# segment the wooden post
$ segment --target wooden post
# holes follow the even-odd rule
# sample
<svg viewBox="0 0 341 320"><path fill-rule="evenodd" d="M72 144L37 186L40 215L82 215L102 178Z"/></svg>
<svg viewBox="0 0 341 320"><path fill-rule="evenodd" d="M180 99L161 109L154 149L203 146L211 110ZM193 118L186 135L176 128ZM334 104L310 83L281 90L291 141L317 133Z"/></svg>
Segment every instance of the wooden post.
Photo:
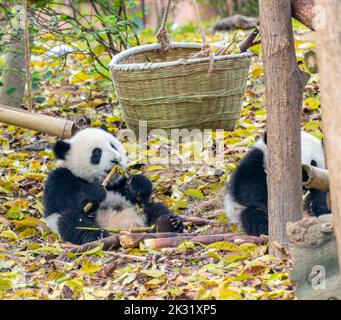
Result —
<svg viewBox="0 0 341 320"><path fill-rule="evenodd" d="M260 0L260 27L265 75L265 87L267 112L268 154L267 164L268 174L268 193L269 233L270 240L276 240L285 246L287 245L286 226L287 222L300 220L303 216L302 195L302 177L300 148L301 144L300 135L301 110L303 89L309 77L298 68L296 60L292 27L290 0L280 0L274 1Z"/></svg>
<svg viewBox="0 0 341 320"><path fill-rule="evenodd" d="M317 32L317 46L318 62L321 80L321 91L323 114L322 118L328 164L328 168L330 173L330 184L331 206L334 222L334 227L338 245L338 253L340 266L341 268L341 125L341 89L340 91L341 77L341 4L339 0L316 0L316 2L324 12L320 12L325 15L325 25L321 25Z"/></svg>

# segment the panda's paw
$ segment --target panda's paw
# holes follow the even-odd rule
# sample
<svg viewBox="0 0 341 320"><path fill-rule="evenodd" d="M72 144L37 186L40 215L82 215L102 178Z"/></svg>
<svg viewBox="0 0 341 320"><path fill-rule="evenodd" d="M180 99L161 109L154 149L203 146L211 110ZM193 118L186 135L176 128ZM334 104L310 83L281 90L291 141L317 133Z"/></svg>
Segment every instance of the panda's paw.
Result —
<svg viewBox="0 0 341 320"><path fill-rule="evenodd" d="M86 202L99 202L103 201L106 197L107 192L105 188L102 185L98 184L89 184L88 186L81 191L80 196L81 199Z"/></svg>
<svg viewBox="0 0 341 320"><path fill-rule="evenodd" d="M91 232L84 231L81 235L80 245L81 244L83 244L100 240L109 236L110 235L107 231L102 229L103 230L95 231L89 231Z"/></svg>
<svg viewBox="0 0 341 320"><path fill-rule="evenodd" d="M144 204L149 203L152 192L153 187L151 181L146 177L142 175L132 175L128 180L127 184L129 193L133 200L137 202L139 204Z"/></svg>
<svg viewBox="0 0 341 320"><path fill-rule="evenodd" d="M173 232L182 233L184 229L184 226L181 217L175 214L171 213L171 214L164 215L158 218L156 223L157 231L160 232Z"/></svg>
<svg viewBox="0 0 341 320"><path fill-rule="evenodd" d="M328 207L327 198L327 193L325 192L314 189L311 189L309 194L308 195L305 200L305 205L307 210L312 216L316 216L317 217L323 214L326 214L331 212L330 208Z"/></svg>
<svg viewBox="0 0 341 320"><path fill-rule="evenodd" d="M172 214L169 218L170 224L172 227L174 232L177 232L182 233L184 229L184 227L182 219L178 215Z"/></svg>

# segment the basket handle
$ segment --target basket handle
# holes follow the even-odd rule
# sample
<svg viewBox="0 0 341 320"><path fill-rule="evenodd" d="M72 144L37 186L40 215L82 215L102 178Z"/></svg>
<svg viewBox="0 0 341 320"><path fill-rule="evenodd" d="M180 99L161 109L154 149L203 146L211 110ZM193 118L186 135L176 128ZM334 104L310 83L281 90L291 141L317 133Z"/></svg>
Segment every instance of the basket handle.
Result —
<svg viewBox="0 0 341 320"><path fill-rule="evenodd" d="M192 0L192 3L195 10L198 27L200 32L203 45L202 49L194 55L194 58L209 57L210 59L209 73L213 72L214 59L214 55L209 44L208 44L207 40L202 23L198 7L196 0ZM156 35L157 37L157 42L161 44L160 50L165 51L169 50L170 46L169 35L168 37L166 26L170 9L171 4L171 0L167 0L167 2L162 21L161 25Z"/></svg>

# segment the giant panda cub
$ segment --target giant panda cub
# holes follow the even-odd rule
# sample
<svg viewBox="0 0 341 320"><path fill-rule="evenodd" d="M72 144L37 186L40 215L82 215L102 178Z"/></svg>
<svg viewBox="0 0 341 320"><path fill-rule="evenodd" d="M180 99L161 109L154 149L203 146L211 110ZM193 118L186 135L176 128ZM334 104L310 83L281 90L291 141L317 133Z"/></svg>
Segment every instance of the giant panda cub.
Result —
<svg viewBox="0 0 341 320"><path fill-rule="evenodd" d="M175 232L183 232L183 226L181 218L171 212L163 203L155 203L151 201L152 189L152 183L148 178L142 175L132 175L127 179L120 175L112 179L108 187L104 188L101 183L115 165L120 165L123 169L127 168L127 157L120 142L114 136L103 129L89 128L80 131L68 140L58 140L52 148L58 161L55 169L51 171L45 183L44 197L45 213L45 220L52 231L59 233L63 240L78 244L85 243L109 236L106 230L94 231L80 230L76 227L86 227L110 229L116 228L127 229L131 227L135 227L156 225L157 231L162 232L170 231ZM84 206L90 202L94 204L92 208L88 213L84 213ZM139 215L136 211L136 203L142 208L143 215Z"/></svg>
<svg viewBox="0 0 341 320"><path fill-rule="evenodd" d="M249 234L258 236L262 234L268 235L268 223L267 200L268 196L267 185L266 159L267 155L267 138L266 134L255 143L253 147L240 162L235 172L233 173L227 186L228 190L224 197L224 208L230 222L238 225L244 231ZM321 168L325 168L325 163L322 142L313 136L303 131L301 133L301 152L302 164L312 165ZM314 216L318 216L330 212L327 203L327 193L314 189L310 189L308 195L305 199L305 205L309 213Z"/></svg>

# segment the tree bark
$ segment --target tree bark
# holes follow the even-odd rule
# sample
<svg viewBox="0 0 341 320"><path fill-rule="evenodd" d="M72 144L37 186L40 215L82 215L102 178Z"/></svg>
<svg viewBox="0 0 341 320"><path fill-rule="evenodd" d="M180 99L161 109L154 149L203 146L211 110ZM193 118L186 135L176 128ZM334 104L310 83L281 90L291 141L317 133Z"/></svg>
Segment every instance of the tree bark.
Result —
<svg viewBox="0 0 341 320"><path fill-rule="evenodd" d="M310 77L298 68L295 53L291 17L291 7L290 0L280 0L276 1L260 0L260 27L265 75L265 86L267 114L268 152L267 162L269 229L269 237L285 246L287 245L287 238L285 230L287 222L300 220L303 216L302 195L302 180L301 157L300 149L301 145L300 132L301 111L303 88Z"/></svg>
<svg viewBox="0 0 341 320"><path fill-rule="evenodd" d="M18 20L15 24L18 28L18 33L17 35L8 46L5 58L5 66L1 77L1 81L3 85L0 88L0 103L13 107L20 107L23 103L23 99L25 92L26 79L25 70L25 57L24 53L25 51L24 40L23 25L22 21L23 17L23 14L15 18Z"/></svg>
<svg viewBox="0 0 341 320"><path fill-rule="evenodd" d="M320 4L323 9L326 17L325 21L325 25L321 25L317 32L317 50L321 83L321 93L323 113L322 117L328 166L330 174L330 183L331 207L333 214L335 231L338 245L338 253L340 266L341 268L341 155L341 146L340 142L341 132L341 128L340 124L341 120L341 92L340 88L341 78L341 23L340 19L341 15L341 4L339 0L317 0L315 4Z"/></svg>
<svg viewBox="0 0 341 320"><path fill-rule="evenodd" d="M24 43L22 39L18 40L18 41L11 43L8 47L5 59L5 68L2 74L1 81L3 84L0 88L0 103L14 107L20 107L22 104L25 91L26 78L24 69L25 69L24 47Z"/></svg>
<svg viewBox="0 0 341 320"><path fill-rule="evenodd" d="M291 0L292 14L293 17L299 21L312 30L314 30L313 19L313 14L314 0Z"/></svg>

